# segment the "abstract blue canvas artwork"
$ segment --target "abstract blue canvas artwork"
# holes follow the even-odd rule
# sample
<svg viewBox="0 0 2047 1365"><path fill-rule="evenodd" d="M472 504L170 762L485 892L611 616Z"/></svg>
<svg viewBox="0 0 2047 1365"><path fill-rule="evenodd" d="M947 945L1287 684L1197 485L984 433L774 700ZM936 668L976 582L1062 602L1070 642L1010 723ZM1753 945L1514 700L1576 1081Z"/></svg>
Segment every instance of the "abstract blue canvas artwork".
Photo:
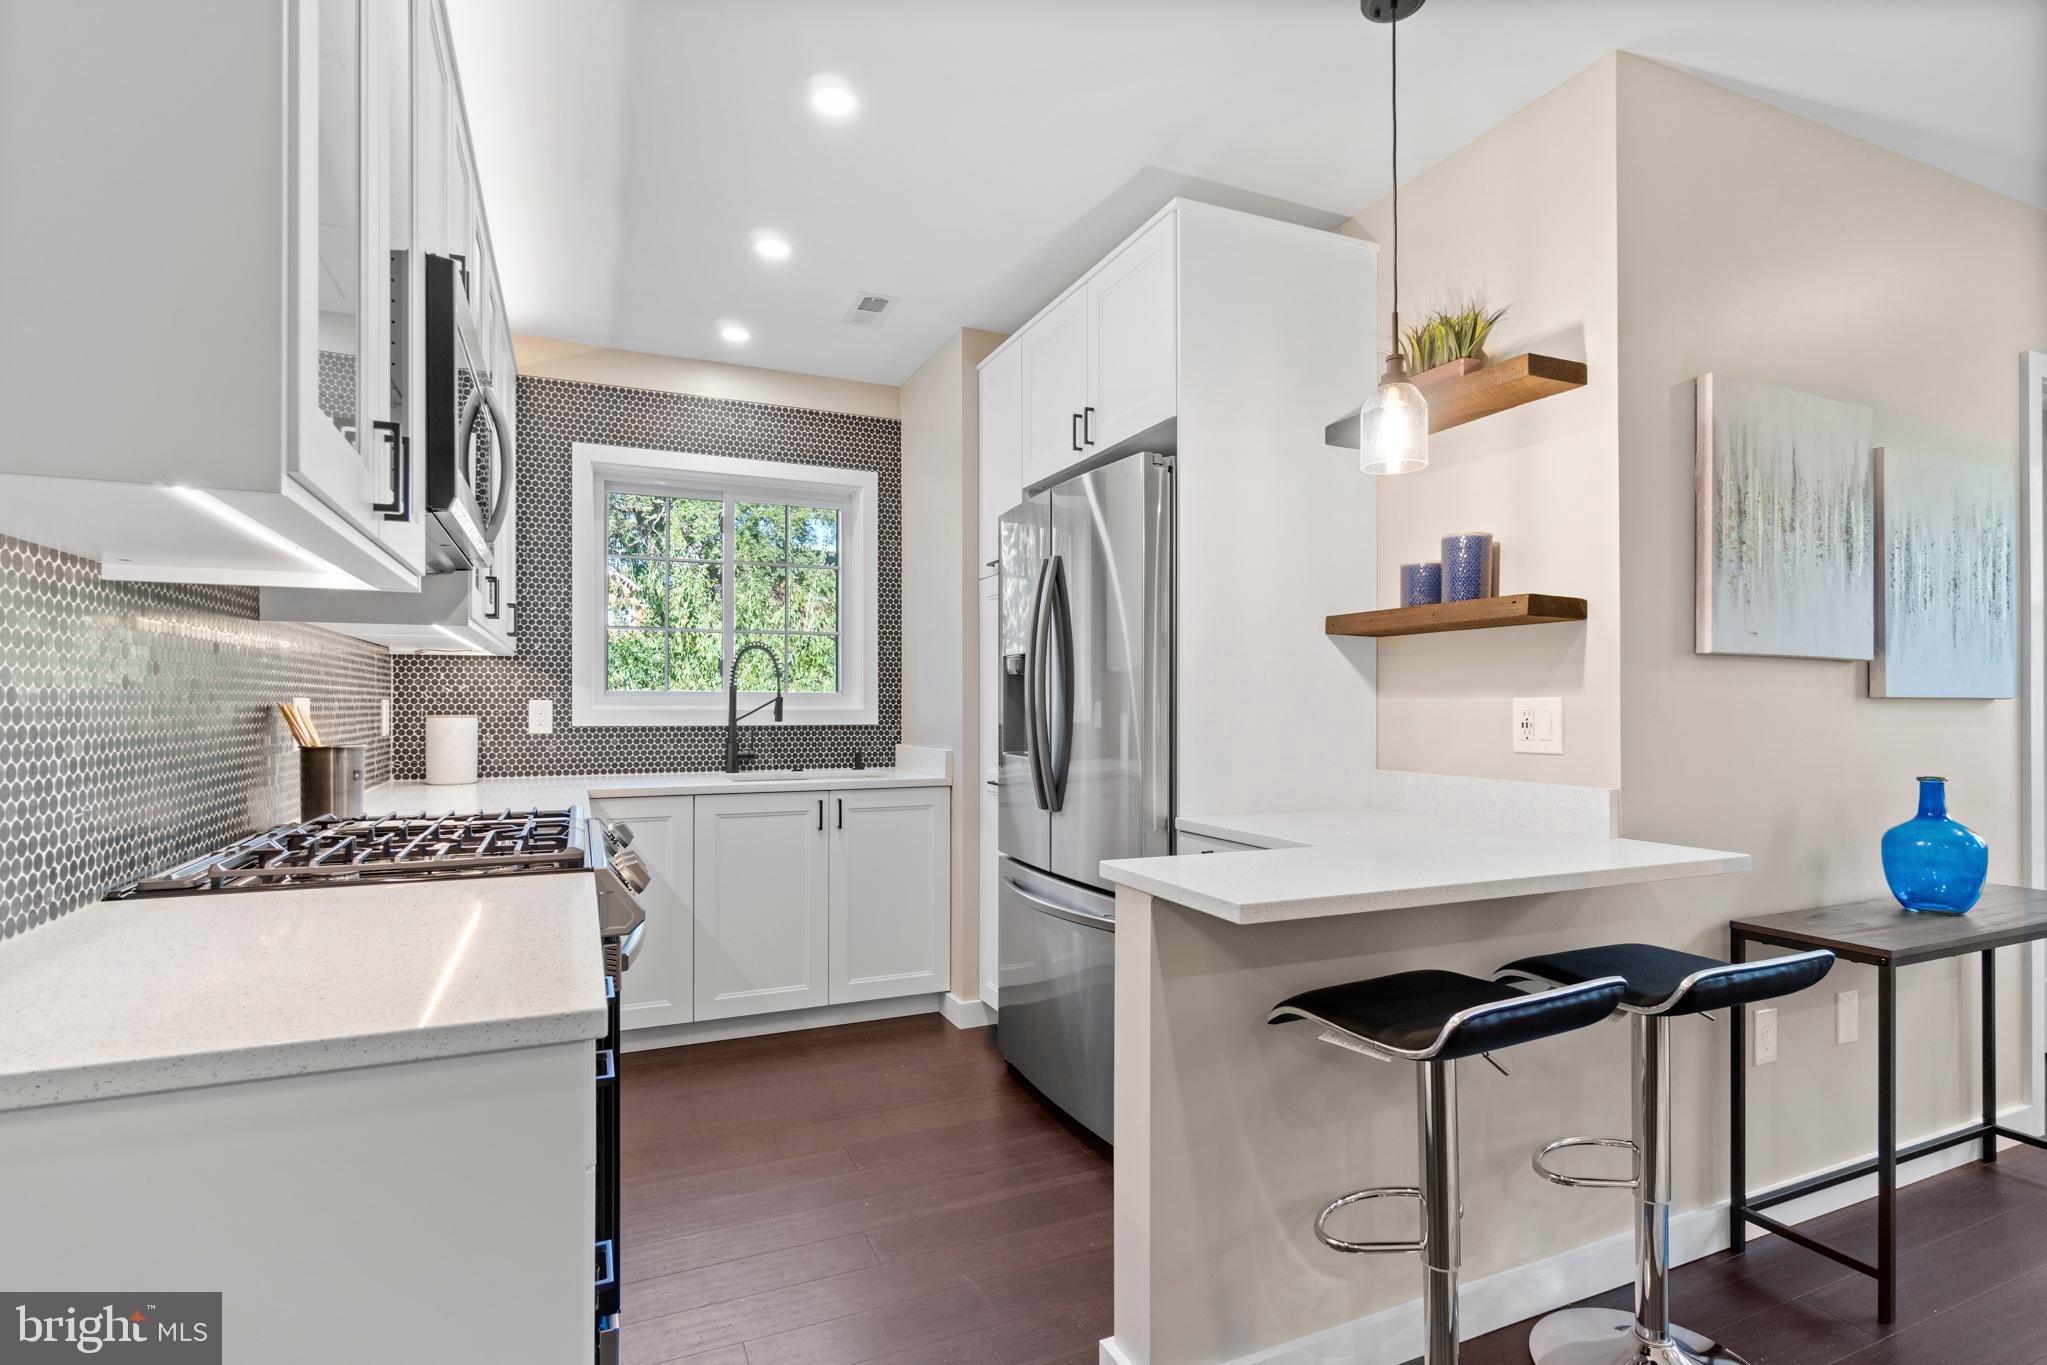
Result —
<svg viewBox="0 0 2047 1365"><path fill-rule="evenodd" d="M1697 515L1696 652L1868 660L1874 654L1874 507L1872 457L1873 409L1728 376L1708 373L1697 381L1696 511Z"/></svg>
<svg viewBox="0 0 2047 1365"><path fill-rule="evenodd" d="M1879 622L1876 656L1869 671L1871 697L2013 698L2017 693L2017 489L2009 470L1891 448L1877 450Z"/></svg>

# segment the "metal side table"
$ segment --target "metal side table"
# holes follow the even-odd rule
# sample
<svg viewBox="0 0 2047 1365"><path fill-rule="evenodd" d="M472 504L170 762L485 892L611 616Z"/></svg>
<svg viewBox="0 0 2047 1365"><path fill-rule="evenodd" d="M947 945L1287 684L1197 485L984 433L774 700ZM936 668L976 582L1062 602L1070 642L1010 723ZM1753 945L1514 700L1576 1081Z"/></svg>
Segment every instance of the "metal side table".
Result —
<svg viewBox="0 0 2047 1365"><path fill-rule="evenodd" d="M2047 1150L2047 1138L2006 1128L1997 1123L1994 951L2047 938L2047 892L1992 884L1971 912L1961 916L1906 912L1889 897L1730 922L1730 959L1743 962L1751 944L1798 949L1827 948L1842 959L1878 968L1878 1081L1877 1156L1751 1197L1746 1178L1747 1125L1745 1007L1730 1007L1731 1107L1731 1250L1743 1253L1750 1223L1877 1280L1879 1322L1895 1321L1897 1256L1895 1207L1898 1162L1972 1141L1981 1141L1981 1160L1994 1163L2000 1136ZM1977 953L1981 958L1982 1119L1964 1129L1900 1148L1897 1144L1896 1095L1896 1005L1899 968ZM1874 1172L1878 1179L1877 1259L1873 1265L1766 1215L1763 1210Z"/></svg>

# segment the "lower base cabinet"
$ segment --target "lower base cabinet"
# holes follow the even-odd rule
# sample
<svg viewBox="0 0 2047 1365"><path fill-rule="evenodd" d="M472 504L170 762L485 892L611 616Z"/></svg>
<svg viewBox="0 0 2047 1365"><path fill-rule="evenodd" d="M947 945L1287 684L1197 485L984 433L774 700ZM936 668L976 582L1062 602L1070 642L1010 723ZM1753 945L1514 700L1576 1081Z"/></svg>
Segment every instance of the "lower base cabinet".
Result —
<svg viewBox="0 0 2047 1365"><path fill-rule="evenodd" d="M695 1019L716 1020L827 1004L826 978L829 834L826 828L829 794L794 792L701 796L696 798Z"/></svg>
<svg viewBox="0 0 2047 1365"><path fill-rule="evenodd" d="M649 919L642 947L620 985L621 1027L627 1029L684 1023L693 1020L694 948L693 904L695 893L693 797L612 798L591 803L594 816L626 824L633 832L632 846L651 870L651 883L638 899Z"/></svg>
<svg viewBox="0 0 2047 1365"><path fill-rule="evenodd" d="M592 803L593 814L627 824L653 878L640 900L649 918L643 948L623 981L622 1026L627 1029L736 1018L819 1006L936 993L950 989L950 790L932 787L603 799Z"/></svg>
<svg viewBox="0 0 2047 1365"><path fill-rule="evenodd" d="M831 835L828 992L832 1004L943 991L949 987L951 870L949 791L941 788L894 788L835 792Z"/></svg>

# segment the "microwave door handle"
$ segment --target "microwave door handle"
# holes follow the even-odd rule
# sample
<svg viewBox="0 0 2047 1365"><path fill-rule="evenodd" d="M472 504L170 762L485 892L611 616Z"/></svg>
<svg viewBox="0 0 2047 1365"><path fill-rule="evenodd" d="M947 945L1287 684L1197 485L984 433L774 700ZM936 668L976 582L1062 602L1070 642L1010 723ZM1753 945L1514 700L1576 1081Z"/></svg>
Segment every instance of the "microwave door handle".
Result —
<svg viewBox="0 0 2047 1365"><path fill-rule="evenodd" d="M1044 713L1044 694L1046 654L1049 632L1048 595L1051 565L1049 560L1040 562L1038 579L1028 633L1029 647L1025 662L1025 685L1024 689L1026 745L1036 805L1039 810L1052 810L1047 757L1049 730Z"/></svg>

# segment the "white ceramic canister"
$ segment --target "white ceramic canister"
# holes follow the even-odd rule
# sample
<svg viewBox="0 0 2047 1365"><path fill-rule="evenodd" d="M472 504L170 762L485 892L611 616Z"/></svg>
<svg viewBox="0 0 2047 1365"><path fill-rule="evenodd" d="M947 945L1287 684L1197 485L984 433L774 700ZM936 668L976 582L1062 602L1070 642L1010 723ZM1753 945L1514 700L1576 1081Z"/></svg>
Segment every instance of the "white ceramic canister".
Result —
<svg viewBox="0 0 2047 1365"><path fill-rule="evenodd" d="M428 715L426 719L426 747L425 764L426 782L435 785L463 785L476 783L478 776L478 717L474 715Z"/></svg>

